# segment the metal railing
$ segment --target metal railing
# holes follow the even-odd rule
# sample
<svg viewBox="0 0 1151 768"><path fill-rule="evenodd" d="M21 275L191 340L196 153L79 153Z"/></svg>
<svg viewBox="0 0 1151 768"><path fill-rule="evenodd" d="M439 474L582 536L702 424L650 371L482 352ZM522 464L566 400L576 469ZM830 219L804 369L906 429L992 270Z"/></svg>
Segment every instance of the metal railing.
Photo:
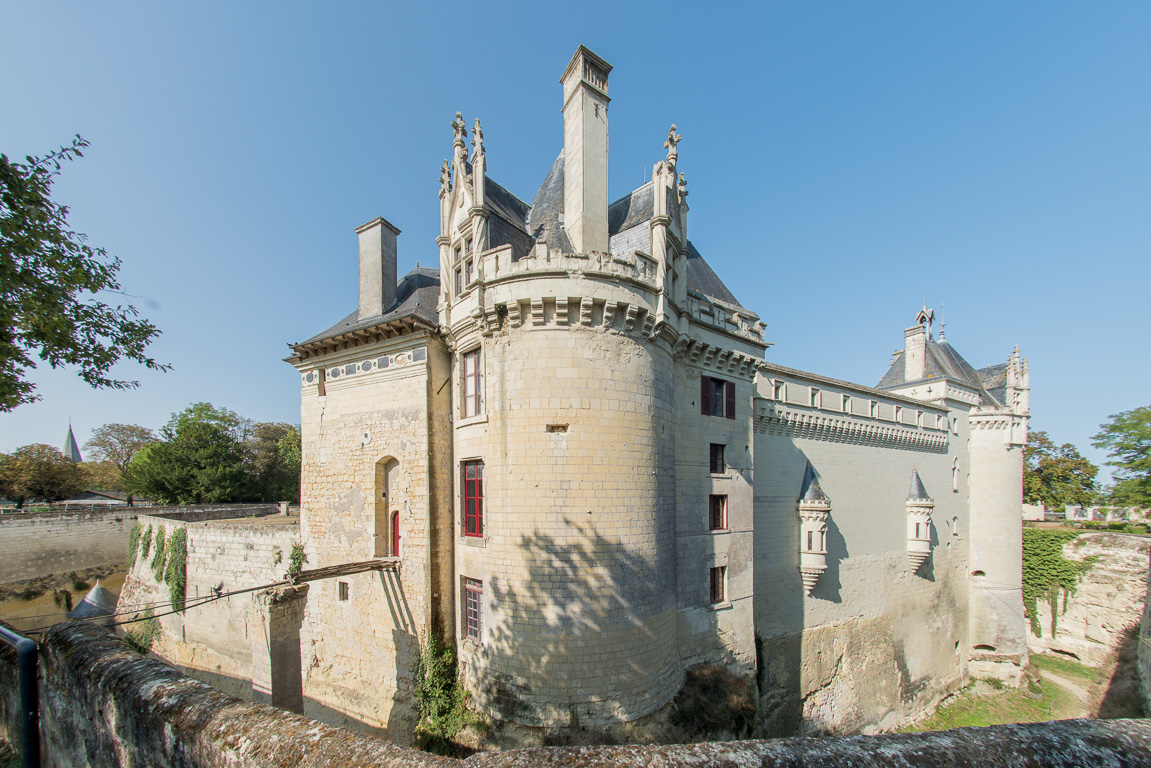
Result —
<svg viewBox="0 0 1151 768"><path fill-rule="evenodd" d="M14 648L16 652L21 719L22 746L21 753L23 768L40 768L40 739L38 685L38 647L36 642L0 625L0 641Z"/></svg>

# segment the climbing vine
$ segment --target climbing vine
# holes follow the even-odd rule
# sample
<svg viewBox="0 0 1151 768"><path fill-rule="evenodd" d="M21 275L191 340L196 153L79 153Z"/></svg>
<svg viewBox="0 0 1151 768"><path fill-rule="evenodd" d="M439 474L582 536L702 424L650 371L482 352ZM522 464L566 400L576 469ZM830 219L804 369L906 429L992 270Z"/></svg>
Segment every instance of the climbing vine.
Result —
<svg viewBox="0 0 1151 768"><path fill-rule="evenodd" d="M421 650L417 665L416 675L415 696L418 721L414 730L418 745L423 749L441 754L450 755L454 752L452 740L462 727L478 721L478 717L467 708L465 691L458 678L455 651L450 647L442 647L434 634Z"/></svg>
<svg viewBox="0 0 1151 768"><path fill-rule="evenodd" d="M1058 605L1060 593L1063 597L1063 611L1066 611L1068 595L1075 593L1083 574L1094 565L1099 557L1093 556L1081 561L1071 560L1063 556L1063 545L1081 535L1076 531L1053 529L1023 528L1022 586L1025 614L1030 621L1032 633L1042 638L1042 629L1038 620L1037 602L1041 597L1051 606L1051 636L1055 636L1057 629Z"/></svg>
<svg viewBox="0 0 1151 768"><path fill-rule="evenodd" d="M186 583L186 528L180 527L175 530L167 543L167 564L164 576L164 581L167 585L172 606L176 611L183 611L185 607Z"/></svg>
<svg viewBox="0 0 1151 768"><path fill-rule="evenodd" d="M150 524L144 531L140 540L140 555L146 562L147 560L152 542L152 527Z"/></svg>
<svg viewBox="0 0 1151 768"><path fill-rule="evenodd" d="M143 526L138 521L131 529L129 533L128 552L128 568L131 569L134 565L138 556L143 528Z"/></svg>
<svg viewBox="0 0 1151 768"><path fill-rule="evenodd" d="M154 553L151 563L151 568L155 579L158 583L162 581L165 558L166 554L165 547L165 529L159 526L156 531L154 546L155 546Z"/></svg>

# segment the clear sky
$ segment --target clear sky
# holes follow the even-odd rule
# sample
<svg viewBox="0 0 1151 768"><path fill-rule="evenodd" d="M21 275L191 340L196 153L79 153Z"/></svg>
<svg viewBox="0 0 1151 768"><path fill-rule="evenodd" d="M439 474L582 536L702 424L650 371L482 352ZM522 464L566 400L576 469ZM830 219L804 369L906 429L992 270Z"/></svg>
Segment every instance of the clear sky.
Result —
<svg viewBox="0 0 1151 768"><path fill-rule="evenodd" d="M155 428L192 402L208 401L259 421L298 422L299 378L286 362L287 343L307 338L345 316L356 304L356 226L381 214L401 229L399 271L437 263L438 167L451 152L450 120L457 110L483 124L490 176L529 202L562 146L560 74L581 42L615 66L611 76L610 190L613 199L644 183L673 121L683 136L678 162L688 181L690 237L742 303L766 321L770 361L868 385L877 383L925 298L946 323L947 338L976 368L1004 361L1017 344L1031 364L1033 426L1101 461L1089 438L1110 414L1151 403L1147 349L1151 198L1151 4L1140 2L925 2L583 3L69 3L1 3L0 151L15 157L49 152L80 132L93 146L56 182L54 197L72 207L71 225L123 260L122 286L164 334L149 350L174 369L163 375L125 366L116 373L142 382L133 392L93 391L68 370L35 372L42 401L0 416L0 452L37 441L62 446L70 416L81 445L100 424L123 421Z"/></svg>

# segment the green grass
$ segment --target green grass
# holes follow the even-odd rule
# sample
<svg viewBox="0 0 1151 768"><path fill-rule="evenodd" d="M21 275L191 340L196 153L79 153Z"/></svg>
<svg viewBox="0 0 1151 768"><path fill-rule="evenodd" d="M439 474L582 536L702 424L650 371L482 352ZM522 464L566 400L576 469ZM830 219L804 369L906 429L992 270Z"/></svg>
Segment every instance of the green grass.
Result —
<svg viewBox="0 0 1151 768"><path fill-rule="evenodd" d="M1078 710L1078 702L1073 695L1053 682L1039 681L1030 684L1026 690L1007 690L990 695L979 695L974 692L974 686L969 686L951 703L937 710L932 717L901 730L907 732L937 731L963 727L982 726L1027 722L1039 722L1073 716Z"/></svg>
<svg viewBox="0 0 1151 768"><path fill-rule="evenodd" d="M1100 668L1087 666L1063 657L1052 654L1042 654L1034 653L1030 655L1031 662L1039 669L1074 679L1078 678L1088 683L1095 683L1100 682L1103 676L1103 672Z"/></svg>

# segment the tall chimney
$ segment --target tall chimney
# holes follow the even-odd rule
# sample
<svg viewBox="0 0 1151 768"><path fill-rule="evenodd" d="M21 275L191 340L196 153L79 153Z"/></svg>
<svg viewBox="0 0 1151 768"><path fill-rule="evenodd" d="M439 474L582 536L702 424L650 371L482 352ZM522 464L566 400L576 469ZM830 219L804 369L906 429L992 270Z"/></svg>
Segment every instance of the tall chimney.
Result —
<svg viewBox="0 0 1151 768"><path fill-rule="evenodd" d="M359 241L359 319L380 315L391 309L396 302L397 288L397 240L400 230L380 216L356 228Z"/></svg>
<svg viewBox="0 0 1151 768"><path fill-rule="evenodd" d="M564 218L566 232L576 252L609 251L608 218L608 76L612 66L581 44L567 67L560 81L563 85L564 145Z"/></svg>
<svg viewBox="0 0 1151 768"><path fill-rule="evenodd" d="M908 382L920 380L926 377L926 342L927 338L925 326L918 324L905 329L904 374L904 380Z"/></svg>

